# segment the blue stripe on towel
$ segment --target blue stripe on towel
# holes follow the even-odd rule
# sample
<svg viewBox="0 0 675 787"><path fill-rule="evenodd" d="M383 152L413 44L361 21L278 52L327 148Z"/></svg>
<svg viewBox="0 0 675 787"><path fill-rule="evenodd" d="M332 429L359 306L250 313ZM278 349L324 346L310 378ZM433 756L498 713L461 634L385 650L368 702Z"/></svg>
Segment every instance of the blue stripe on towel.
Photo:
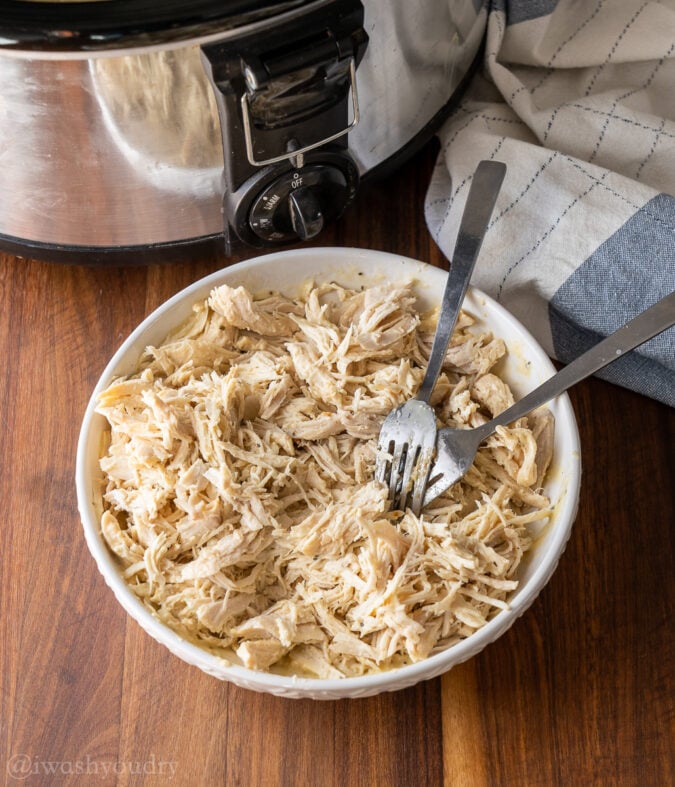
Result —
<svg viewBox="0 0 675 787"><path fill-rule="evenodd" d="M504 11L506 15L506 21L508 25L516 24L538 18L552 13L557 5L558 0L493 0L490 4L490 10L499 11Z"/></svg>
<svg viewBox="0 0 675 787"><path fill-rule="evenodd" d="M675 289L675 198L661 193L644 206L577 268L558 290L549 303L549 315L555 356L566 364L634 316ZM618 360L597 375L617 384L634 389L675 407L675 327L650 340L638 350Z"/></svg>

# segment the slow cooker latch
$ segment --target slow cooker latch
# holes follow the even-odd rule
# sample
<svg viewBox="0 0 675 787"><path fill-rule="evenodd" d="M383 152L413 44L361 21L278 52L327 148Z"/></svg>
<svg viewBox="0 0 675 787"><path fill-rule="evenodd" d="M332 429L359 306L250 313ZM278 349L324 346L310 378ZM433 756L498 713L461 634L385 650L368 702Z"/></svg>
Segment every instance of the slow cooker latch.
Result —
<svg viewBox="0 0 675 787"><path fill-rule="evenodd" d="M272 246L293 240L313 238L327 222L338 216L355 194L359 172L347 150L346 134L359 122L356 70L368 42L363 27L363 8L359 0L341 0L281 16L264 31L236 36L202 47L203 60L215 91L221 124L225 167L224 215L229 227L244 241L255 246Z"/></svg>
<svg viewBox="0 0 675 787"><path fill-rule="evenodd" d="M303 94L298 84L287 77L282 83L285 97L280 97L278 82L264 89L247 90L240 99L244 135L247 159L253 166L265 166L297 158L312 150L334 141L346 134L359 123L359 110L355 71L355 57L350 57L347 63L347 69L352 100L352 119L348 124L326 136L323 131L320 139L305 144L296 150L288 150L261 161L255 158L254 128L271 128L287 126L294 122L302 122L303 115L324 111L321 107L322 101L328 110L336 101L329 90L315 91L309 95L306 104L298 100ZM316 70L313 74L300 75L296 72L293 76L310 84L319 80L328 81L325 76L317 77ZM250 76L253 80L252 72L246 71L248 85Z"/></svg>

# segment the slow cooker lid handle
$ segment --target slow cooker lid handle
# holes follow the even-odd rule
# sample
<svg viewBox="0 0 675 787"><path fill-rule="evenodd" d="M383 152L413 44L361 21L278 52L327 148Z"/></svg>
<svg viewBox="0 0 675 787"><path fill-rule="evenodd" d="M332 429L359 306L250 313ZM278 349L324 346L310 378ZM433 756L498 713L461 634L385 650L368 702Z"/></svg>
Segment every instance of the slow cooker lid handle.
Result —
<svg viewBox="0 0 675 787"><path fill-rule="evenodd" d="M307 4L310 0L194 0L188 4L183 0L162 0L161 4L153 0L95 0L91 2L35 2L31 0L5 0L0 21L0 49L56 53L91 52L149 47L197 38L201 39L282 13Z"/></svg>

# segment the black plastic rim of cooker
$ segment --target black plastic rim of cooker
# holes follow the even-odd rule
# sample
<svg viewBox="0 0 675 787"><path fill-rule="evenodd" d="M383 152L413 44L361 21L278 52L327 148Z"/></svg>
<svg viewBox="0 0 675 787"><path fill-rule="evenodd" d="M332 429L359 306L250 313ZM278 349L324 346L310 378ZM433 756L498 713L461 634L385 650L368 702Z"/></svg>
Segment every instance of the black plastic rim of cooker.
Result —
<svg viewBox="0 0 675 787"><path fill-rule="evenodd" d="M203 37L254 22L309 4L312 0L165 0L95 0L87 2L42 2L31 0L3 0L0 16L0 49L52 52L94 51L163 45Z"/></svg>

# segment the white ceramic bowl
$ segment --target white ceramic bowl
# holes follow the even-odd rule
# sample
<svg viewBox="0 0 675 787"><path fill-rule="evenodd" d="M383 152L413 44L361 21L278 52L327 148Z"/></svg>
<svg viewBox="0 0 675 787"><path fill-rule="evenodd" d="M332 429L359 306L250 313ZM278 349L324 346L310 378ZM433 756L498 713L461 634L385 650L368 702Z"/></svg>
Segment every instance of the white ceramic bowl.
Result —
<svg viewBox="0 0 675 787"><path fill-rule="evenodd" d="M94 390L83 420L78 447L76 477L78 505L87 543L104 578L125 610L152 636L180 658L210 674L243 687L287 697L325 699L368 696L385 691L397 690L436 676L473 656L502 634L526 610L552 575L568 540L577 509L581 471L578 430L567 394L549 404L556 420L554 455L546 487L555 510L552 522L545 527L519 573L520 586L510 599L510 609L501 611L482 628L463 641L420 662L378 674L342 679L315 679L280 676L228 664L223 659L187 641L160 622L127 587L101 535L99 521L102 509L99 453L106 419L94 412L97 395L114 377L134 372L144 347L161 343L169 331L187 318L195 302L205 299L213 287L225 283L245 286L254 292L274 289L292 296L307 279L334 280L345 285L358 286L414 278L421 309L438 305L445 284L446 272L423 263L392 254L348 248L309 248L271 254L235 264L192 284L159 307L136 328L111 359ZM508 344L509 354L499 370L519 397L556 371L547 356L523 326L499 305L479 291L471 289L463 306Z"/></svg>

